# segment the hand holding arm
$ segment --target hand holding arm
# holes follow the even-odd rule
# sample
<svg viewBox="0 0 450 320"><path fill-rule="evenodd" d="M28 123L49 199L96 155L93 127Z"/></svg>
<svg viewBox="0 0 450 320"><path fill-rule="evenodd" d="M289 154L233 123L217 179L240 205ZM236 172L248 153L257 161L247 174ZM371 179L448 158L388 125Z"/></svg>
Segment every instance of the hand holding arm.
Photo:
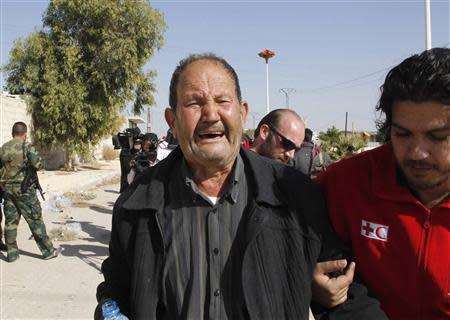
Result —
<svg viewBox="0 0 450 320"><path fill-rule="evenodd" d="M347 295L349 287L353 280L355 269L355 263L351 262L347 269L343 271L347 265L347 260L343 259L343 260L326 261L317 264L313 273L312 290L312 296L314 301L327 308L331 308L343 303L347 300ZM337 272L342 273L335 278L332 274Z"/></svg>

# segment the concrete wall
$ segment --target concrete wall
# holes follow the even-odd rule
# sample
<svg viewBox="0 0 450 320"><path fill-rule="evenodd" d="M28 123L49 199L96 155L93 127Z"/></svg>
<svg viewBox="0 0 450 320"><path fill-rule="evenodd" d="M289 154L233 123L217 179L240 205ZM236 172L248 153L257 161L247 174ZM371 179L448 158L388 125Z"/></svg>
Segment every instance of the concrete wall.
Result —
<svg viewBox="0 0 450 320"><path fill-rule="evenodd" d="M1 145L13 138L11 132L13 124L18 121L21 121L27 124L28 128L28 141L32 141L32 133L33 135L31 124L32 123L31 116L27 111L26 102L17 95L11 95L7 93L2 93L0 100L0 145ZM55 151L49 152L42 150L38 150L43 160L43 164L44 168L50 170L59 168L64 165L65 157L64 151L58 146Z"/></svg>
<svg viewBox="0 0 450 320"><path fill-rule="evenodd" d="M11 132L13 124L18 121L25 122L30 130L31 127L31 115L27 111L26 103L18 96L9 94L4 92L1 96L0 101L0 146L12 138ZM44 168L48 170L58 169L63 167L66 157L63 149L59 146L54 147L55 150L51 151L39 150L41 156L42 156ZM112 137L105 137L105 139L95 148L94 155L96 159L102 159L103 147L108 146L112 147ZM145 122L141 117L128 117L122 126L121 130L131 127L134 127ZM29 130L29 139L31 142L32 131Z"/></svg>
<svg viewBox="0 0 450 320"><path fill-rule="evenodd" d="M11 133L12 127L15 122L20 121L25 122L30 129L31 123L31 115L27 113L25 101L20 98L19 96L2 93L0 100L0 145L2 145L6 142L13 138Z"/></svg>

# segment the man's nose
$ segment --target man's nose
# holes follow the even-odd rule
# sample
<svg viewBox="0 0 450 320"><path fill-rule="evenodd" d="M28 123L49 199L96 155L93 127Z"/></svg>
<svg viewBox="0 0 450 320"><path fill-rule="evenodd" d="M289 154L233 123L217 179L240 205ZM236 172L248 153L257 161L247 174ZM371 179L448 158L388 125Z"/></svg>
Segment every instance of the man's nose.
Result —
<svg viewBox="0 0 450 320"><path fill-rule="evenodd" d="M220 120L219 109L217 105L214 101L208 101L203 105L202 110L202 120L205 121L211 122L215 122Z"/></svg>
<svg viewBox="0 0 450 320"><path fill-rule="evenodd" d="M413 141L408 151L409 158L412 160L421 160L426 159L429 155L427 145L422 139L420 140Z"/></svg>
<svg viewBox="0 0 450 320"><path fill-rule="evenodd" d="M285 155L287 158L287 160L290 160L294 158L295 153L295 149L291 149L293 150L285 151Z"/></svg>

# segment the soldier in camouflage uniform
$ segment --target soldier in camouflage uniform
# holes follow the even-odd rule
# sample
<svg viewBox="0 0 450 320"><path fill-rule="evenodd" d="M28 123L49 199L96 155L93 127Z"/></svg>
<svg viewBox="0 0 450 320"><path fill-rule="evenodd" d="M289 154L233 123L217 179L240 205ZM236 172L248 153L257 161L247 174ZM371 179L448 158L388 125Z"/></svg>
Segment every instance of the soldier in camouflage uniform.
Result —
<svg viewBox="0 0 450 320"><path fill-rule="evenodd" d="M24 173L21 169L26 161L38 170L40 166L40 157L32 147L26 142L27 134L27 126L22 122L16 122L13 127L12 132L13 139L5 143L0 149L0 159L2 166L0 170L0 182L4 191L5 240L7 249L8 262L12 262L18 259L18 249L16 240L17 236L17 229L21 215L25 219L42 254L45 260L58 256L59 251L54 248L51 241L48 236L46 230L42 217L42 213L39 201L37 198L35 188L31 187L23 193L21 191L21 184L24 178Z"/></svg>

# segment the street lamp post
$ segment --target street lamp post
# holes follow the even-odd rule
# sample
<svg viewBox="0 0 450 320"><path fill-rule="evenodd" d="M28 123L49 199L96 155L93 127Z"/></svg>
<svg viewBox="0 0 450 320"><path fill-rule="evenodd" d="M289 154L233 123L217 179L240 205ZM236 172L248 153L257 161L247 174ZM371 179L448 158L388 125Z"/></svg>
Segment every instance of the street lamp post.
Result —
<svg viewBox="0 0 450 320"><path fill-rule="evenodd" d="M266 113L267 115L270 111L269 96L269 74L268 63L269 59L275 56L275 52L274 52L270 50L266 49L262 51L258 54L258 55L264 59L266 64Z"/></svg>
<svg viewBox="0 0 450 320"><path fill-rule="evenodd" d="M431 31L431 25L430 0L425 0L425 42L426 50L432 49L431 48L432 44Z"/></svg>

